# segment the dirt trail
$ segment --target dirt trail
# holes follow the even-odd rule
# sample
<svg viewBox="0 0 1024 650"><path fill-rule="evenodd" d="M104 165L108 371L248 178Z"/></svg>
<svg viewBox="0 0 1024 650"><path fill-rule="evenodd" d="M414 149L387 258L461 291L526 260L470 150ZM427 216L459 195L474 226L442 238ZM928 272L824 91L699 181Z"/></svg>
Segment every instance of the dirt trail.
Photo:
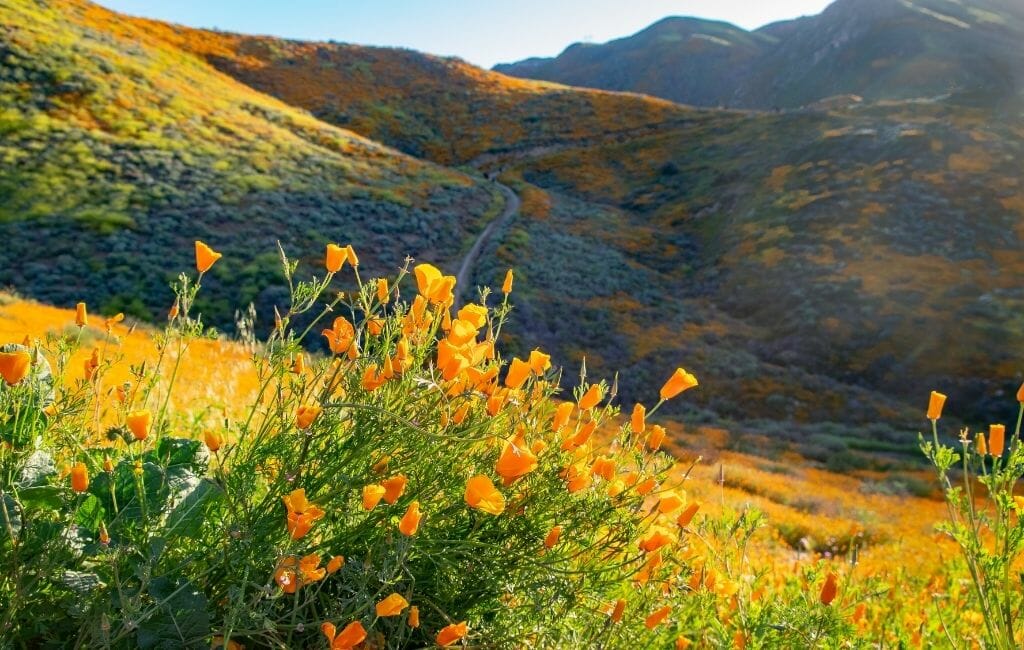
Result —
<svg viewBox="0 0 1024 650"><path fill-rule="evenodd" d="M469 285L473 275L473 269L483 249L495 232L509 222L518 212L520 205L520 199L511 188L495 181L495 183L505 198L505 205L501 214L489 223L480 234L460 264L456 277L456 283L454 301L456 308L464 304L464 292L471 289Z"/></svg>

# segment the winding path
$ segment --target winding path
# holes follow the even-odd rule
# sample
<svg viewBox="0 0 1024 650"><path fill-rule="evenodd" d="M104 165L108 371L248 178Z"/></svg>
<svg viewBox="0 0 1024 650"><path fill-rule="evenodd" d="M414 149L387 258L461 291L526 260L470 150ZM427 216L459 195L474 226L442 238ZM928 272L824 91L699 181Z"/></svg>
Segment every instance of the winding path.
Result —
<svg viewBox="0 0 1024 650"><path fill-rule="evenodd" d="M520 199L512 189L501 183L494 181L498 188L505 197L505 205L501 214L487 225L474 242L472 246L463 259L456 275L454 302L457 308L464 303L464 294L472 277L473 269L486 243L490 240L494 233L508 223L518 213L520 206Z"/></svg>

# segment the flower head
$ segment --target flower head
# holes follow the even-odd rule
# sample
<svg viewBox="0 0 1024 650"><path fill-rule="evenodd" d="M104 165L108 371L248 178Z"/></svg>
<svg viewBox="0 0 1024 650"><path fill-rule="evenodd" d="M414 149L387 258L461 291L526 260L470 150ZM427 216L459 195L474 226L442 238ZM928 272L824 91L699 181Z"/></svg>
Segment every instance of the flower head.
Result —
<svg viewBox="0 0 1024 650"><path fill-rule="evenodd" d="M997 457L1002 456L1005 442L1005 425L999 424L990 424L988 448L990 454Z"/></svg>
<svg viewBox="0 0 1024 650"><path fill-rule="evenodd" d="M71 487L75 492L82 493L88 489L89 483L89 479L88 470L85 464L81 462L76 462L71 469L70 474Z"/></svg>
<svg viewBox="0 0 1024 650"><path fill-rule="evenodd" d="M197 240L195 243L195 250L196 266L199 273L205 273L222 257L221 253L215 251L203 242Z"/></svg>
<svg viewBox="0 0 1024 650"><path fill-rule="evenodd" d="M204 441L208 449L212 452L217 452L223 444L223 436L216 431L210 429L204 430Z"/></svg>
<svg viewBox="0 0 1024 650"><path fill-rule="evenodd" d="M468 633L467 623L464 621L456 624L450 624L440 630L436 636L435 640L437 644L442 647L447 647L466 636Z"/></svg>
<svg viewBox="0 0 1024 650"><path fill-rule="evenodd" d="M148 437L152 423L152 416L149 410L143 409L128 413L126 417L126 424L136 440L144 440Z"/></svg>
<svg viewBox="0 0 1024 650"><path fill-rule="evenodd" d="M385 617L398 616L408 607L409 603L404 597L397 593L393 593L374 605L377 617Z"/></svg>
<svg viewBox="0 0 1024 650"><path fill-rule="evenodd" d="M422 516L418 501L413 501L410 505L400 521L399 526L399 531L406 536L412 536L417 532Z"/></svg>
<svg viewBox="0 0 1024 650"><path fill-rule="evenodd" d="M595 407L603 398L603 390L599 384L595 384L590 386L588 390L583 395L579 400L578 405L581 410L585 411Z"/></svg>
<svg viewBox="0 0 1024 650"><path fill-rule="evenodd" d="M25 378L29 373L31 365L31 356L28 351L18 350L13 352L0 352L0 375L8 385L12 386L17 384Z"/></svg>
<svg viewBox="0 0 1024 650"><path fill-rule="evenodd" d="M472 507L493 515L500 515L505 510L505 498L496 488L490 478L485 475L477 475L467 480L464 498L467 504Z"/></svg>
<svg viewBox="0 0 1024 650"><path fill-rule="evenodd" d="M821 603L825 605L831 605L837 594L837 575L833 572L829 572L822 587L819 598Z"/></svg>
<svg viewBox="0 0 1024 650"><path fill-rule="evenodd" d="M76 306L76 311L75 324L79 327L84 327L88 325L88 320L87 307L85 302L79 302Z"/></svg>
<svg viewBox="0 0 1024 650"><path fill-rule="evenodd" d="M338 316L333 322L331 328L322 330L322 335L327 339L330 350L334 354L344 354L348 352L353 345L355 338L355 330L353 325L344 316Z"/></svg>
<svg viewBox="0 0 1024 650"><path fill-rule="evenodd" d="M401 497L404 492L408 482L407 477L402 474L380 481L385 491L382 498L389 504L394 504Z"/></svg>
<svg viewBox="0 0 1024 650"><path fill-rule="evenodd" d="M336 627L330 623L325 623L321 626L321 630L327 639L331 650L351 650L366 639L367 634L365 629L359 621L350 622L339 634L336 630Z"/></svg>
<svg viewBox="0 0 1024 650"><path fill-rule="evenodd" d="M347 259L347 250L333 243L329 243L326 247L325 262L326 270L330 273L338 273Z"/></svg>
<svg viewBox="0 0 1024 650"><path fill-rule="evenodd" d="M927 413L927 419L934 421L936 421L941 418L943 407L947 397L943 394L935 391L931 391Z"/></svg>
<svg viewBox="0 0 1024 650"><path fill-rule="evenodd" d="M314 404L303 404L298 407L296 411L296 426L303 430L309 428L322 411L321 406Z"/></svg>
<svg viewBox="0 0 1024 650"><path fill-rule="evenodd" d="M697 386L698 382L695 376L681 368L677 368L673 374L662 387L660 391L660 396L662 400L667 400L676 396L684 391Z"/></svg>
<svg viewBox="0 0 1024 650"><path fill-rule="evenodd" d="M502 292L507 295L511 293L513 286L514 276L513 271L511 268L507 270L503 283L502 288Z"/></svg>
<svg viewBox="0 0 1024 650"><path fill-rule="evenodd" d="M383 497L386 491L384 487L378 484L371 484L363 487L362 492L362 504L364 509L368 511L374 509Z"/></svg>

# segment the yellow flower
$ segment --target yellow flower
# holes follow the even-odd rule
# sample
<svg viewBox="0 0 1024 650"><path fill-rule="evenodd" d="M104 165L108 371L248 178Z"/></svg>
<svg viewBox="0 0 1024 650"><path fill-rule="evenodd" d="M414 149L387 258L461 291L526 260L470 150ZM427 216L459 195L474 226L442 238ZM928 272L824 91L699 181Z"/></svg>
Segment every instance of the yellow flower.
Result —
<svg viewBox="0 0 1024 650"><path fill-rule="evenodd" d="M514 277L512 268L508 269L504 278L502 288L502 292L507 295L511 293L513 287L513 283Z"/></svg>
<svg viewBox="0 0 1024 650"><path fill-rule="evenodd" d="M292 539L297 540L306 535L311 529L313 524L326 514L322 509L307 500L304 489L300 488L282 497L287 510L287 516L286 527Z"/></svg>
<svg viewBox="0 0 1024 650"><path fill-rule="evenodd" d="M505 498L496 488L491 480L485 475L477 475L467 480L464 498L467 504L472 507L493 515L500 515L505 510Z"/></svg>
<svg viewBox="0 0 1024 650"><path fill-rule="evenodd" d="M136 440L145 440L148 436L152 422L152 416L150 411L143 409L128 413L126 417L126 424Z"/></svg>
<svg viewBox="0 0 1024 650"><path fill-rule="evenodd" d="M388 281L384 278L379 278L376 283L376 294L379 301L383 304L389 303L389 290Z"/></svg>
<svg viewBox="0 0 1024 650"><path fill-rule="evenodd" d="M666 436L666 431L661 425L653 425L648 435L646 443L649 448L653 450L656 450L660 448Z"/></svg>
<svg viewBox="0 0 1024 650"><path fill-rule="evenodd" d="M388 617L400 615L409 605L408 601L398 593L393 593L377 603L375 609L377 617Z"/></svg>
<svg viewBox="0 0 1024 650"><path fill-rule="evenodd" d="M631 415L631 427L634 432L639 434L644 432L646 428L646 410L642 403L636 403Z"/></svg>
<svg viewBox="0 0 1024 650"><path fill-rule="evenodd" d="M506 386L512 389L519 389L530 375L531 371L531 367L529 363L525 362L518 358L514 358L509 367L505 380Z"/></svg>
<svg viewBox="0 0 1024 650"><path fill-rule="evenodd" d="M662 387L660 391L660 396L662 400L667 400L672 398L684 391L697 386L698 382L695 376L681 368L677 368L673 374Z"/></svg>
<svg viewBox="0 0 1024 650"><path fill-rule="evenodd" d="M221 253L215 251L203 242L197 240L195 243L195 250L196 266L199 273L205 273L222 257Z"/></svg>

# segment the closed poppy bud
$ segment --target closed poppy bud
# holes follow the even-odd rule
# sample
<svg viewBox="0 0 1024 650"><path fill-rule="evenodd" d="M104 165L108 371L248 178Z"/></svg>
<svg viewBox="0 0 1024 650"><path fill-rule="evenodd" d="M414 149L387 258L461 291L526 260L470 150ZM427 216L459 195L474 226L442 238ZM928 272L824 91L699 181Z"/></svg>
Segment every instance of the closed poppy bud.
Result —
<svg viewBox="0 0 1024 650"><path fill-rule="evenodd" d="M385 490L383 498L389 504L394 504L401 496L404 493L408 480L406 476L400 474L384 480L381 483Z"/></svg>
<svg viewBox="0 0 1024 650"><path fill-rule="evenodd" d="M379 301L383 304L389 303L389 290L388 281L384 278L379 278L376 283L376 294Z"/></svg>
<svg viewBox="0 0 1024 650"><path fill-rule="evenodd" d="M660 448L666 436L666 431L661 425L653 425L647 438L646 445L652 450L656 450Z"/></svg>
<svg viewBox="0 0 1024 650"><path fill-rule="evenodd" d="M400 615L404 609L408 607L408 601L398 593L392 593L384 599L378 602L375 607L377 617L388 617Z"/></svg>
<svg viewBox="0 0 1024 650"><path fill-rule="evenodd" d="M697 503L691 503L680 515L677 520L677 524L681 527L687 527L701 506Z"/></svg>
<svg viewBox="0 0 1024 650"><path fill-rule="evenodd" d="M513 285L514 278L512 269L508 269L505 276L502 287L502 292L507 295L511 293Z"/></svg>
<svg viewBox="0 0 1024 650"><path fill-rule="evenodd" d="M88 325L87 307L85 302L79 302L76 306L76 315L75 322L78 327L84 327Z"/></svg>
<svg viewBox="0 0 1024 650"><path fill-rule="evenodd" d="M339 556L333 556L329 561L326 566L326 570L328 574L332 574L336 572L344 566L345 560L343 556L337 555Z"/></svg>
<svg viewBox="0 0 1024 650"><path fill-rule="evenodd" d="M87 468L85 464L81 462L77 462L72 467L70 473L70 480L72 489L76 492L81 493L85 492L88 488L89 484L89 477Z"/></svg>
<svg viewBox="0 0 1024 650"><path fill-rule="evenodd" d="M203 242L197 240L195 243L195 254L197 270L201 273L205 273L222 257L221 253L215 251Z"/></svg>
<svg viewBox="0 0 1024 650"><path fill-rule="evenodd" d="M354 267L359 266L359 260L354 249L350 243L345 249L347 261Z"/></svg>
<svg viewBox="0 0 1024 650"><path fill-rule="evenodd" d="M927 419L935 421L941 418L943 407L946 400L946 395L933 391L930 394L929 403L927 413Z"/></svg>
<svg viewBox="0 0 1024 650"><path fill-rule="evenodd" d="M519 389L531 373L531 368L529 364L515 357L511 363L508 370L505 381L506 386L512 389Z"/></svg>
<svg viewBox="0 0 1024 650"><path fill-rule="evenodd" d="M451 419L456 424L462 424L466 418L469 412L471 405L471 403L467 401L462 404L454 413Z"/></svg>
<svg viewBox="0 0 1024 650"><path fill-rule="evenodd" d="M99 529L99 541L102 545L107 546L110 542L110 537L108 532L103 522L101 522Z"/></svg>
<svg viewBox="0 0 1024 650"><path fill-rule="evenodd" d="M172 320L176 318L179 314L180 310L179 301L176 299L172 306L168 312L168 320Z"/></svg>
<svg viewBox="0 0 1024 650"><path fill-rule="evenodd" d="M435 640L437 644L442 647L446 647L465 637L468 633L467 623L464 621L457 624L451 624L441 629L436 636Z"/></svg>
<svg viewBox="0 0 1024 650"><path fill-rule="evenodd" d="M296 356L293 362L291 370L293 373L301 375L305 370L305 366L304 355L300 353L296 355Z"/></svg>
<svg viewBox="0 0 1024 650"><path fill-rule="evenodd" d="M408 622L409 627L414 628L420 627L419 612L418 606L412 606L409 611Z"/></svg>
<svg viewBox="0 0 1024 650"><path fill-rule="evenodd" d="M403 535L410 536L414 535L417 531L422 517L418 501L414 501L410 505L400 521L399 526L399 530Z"/></svg>
<svg viewBox="0 0 1024 650"><path fill-rule="evenodd" d="M984 434L979 432L976 437L976 441L977 453L980 455L985 455L988 453L988 449Z"/></svg>
<svg viewBox="0 0 1024 650"><path fill-rule="evenodd" d="M553 548L558 543L562 531L562 527L558 525L552 527L546 536L544 542L544 546L549 549Z"/></svg>
<svg viewBox="0 0 1024 650"><path fill-rule="evenodd" d="M831 571L827 576L820 593L820 602L825 605L831 605L837 594L837 575Z"/></svg>
<svg viewBox="0 0 1024 650"><path fill-rule="evenodd" d="M374 484L363 486L362 493L362 503L365 510L371 510L376 507L385 494L385 489L383 486Z"/></svg>
<svg viewBox="0 0 1024 650"><path fill-rule="evenodd" d="M83 362L83 371L86 381L90 381L93 379L95 372L99 366L99 349L94 348L89 358Z"/></svg>
<svg viewBox="0 0 1024 650"><path fill-rule="evenodd" d="M296 424L299 429L306 429L310 427L322 410L318 405L307 404L298 406L296 412Z"/></svg>
<svg viewBox="0 0 1024 650"><path fill-rule="evenodd" d="M469 506L493 515L500 515L505 510L505 498L497 489L489 478L484 475L477 475L467 480L466 485L464 499Z"/></svg>
<svg viewBox="0 0 1024 650"><path fill-rule="evenodd" d="M1005 439L1005 426L1001 424L994 424L990 426L988 447L989 453L993 456L999 457L1003 454Z"/></svg>
<svg viewBox="0 0 1024 650"><path fill-rule="evenodd" d="M13 352L0 352L0 375L8 385L12 386L17 384L25 378L29 373L31 365L31 355L25 351L18 350Z"/></svg>
<svg viewBox="0 0 1024 650"><path fill-rule="evenodd" d="M678 637L674 642L676 650L686 650L691 647L692 643L688 638L684 637Z"/></svg>
<svg viewBox="0 0 1024 650"><path fill-rule="evenodd" d="M645 627L652 629L662 623L668 616L671 612L671 606L665 606L650 614L645 620Z"/></svg>
<svg viewBox="0 0 1024 650"><path fill-rule="evenodd" d="M345 249L335 244L331 243L326 246L325 264L326 270L330 273L337 273L342 267L347 258L347 254Z"/></svg>
<svg viewBox="0 0 1024 650"><path fill-rule="evenodd" d="M1018 390L1017 393L1016 398L1017 396L1017 401L1021 403L1024 403L1024 383L1022 383L1022 384Z"/></svg>
<svg viewBox="0 0 1024 650"><path fill-rule="evenodd" d="M219 433L213 430L208 429L204 431L204 441L209 450L216 453L223 444L223 438Z"/></svg>
<svg viewBox="0 0 1024 650"><path fill-rule="evenodd" d="M588 410L596 406L603 398L603 391L600 385L595 384L590 386L589 388L580 399L578 404L580 409L584 411Z"/></svg>
<svg viewBox="0 0 1024 650"><path fill-rule="evenodd" d="M108 472L113 472L114 466L109 456L110 455L105 455L103 465L104 471Z"/></svg>
<svg viewBox="0 0 1024 650"><path fill-rule="evenodd" d="M610 617L614 623L618 623L621 621L627 602L623 599L618 599L611 608Z"/></svg>
<svg viewBox="0 0 1024 650"><path fill-rule="evenodd" d="M676 396L684 391L697 386L698 382L695 376L681 368L677 368L673 374L662 387L660 391L660 396L662 400L667 400Z"/></svg>
<svg viewBox="0 0 1024 650"><path fill-rule="evenodd" d="M126 424L136 440L145 440L148 436L152 421L152 417L149 410L139 410L128 413L126 417Z"/></svg>
<svg viewBox="0 0 1024 650"><path fill-rule="evenodd" d="M631 427L634 433L643 433L646 428L646 410L642 403L636 403L631 415Z"/></svg>

